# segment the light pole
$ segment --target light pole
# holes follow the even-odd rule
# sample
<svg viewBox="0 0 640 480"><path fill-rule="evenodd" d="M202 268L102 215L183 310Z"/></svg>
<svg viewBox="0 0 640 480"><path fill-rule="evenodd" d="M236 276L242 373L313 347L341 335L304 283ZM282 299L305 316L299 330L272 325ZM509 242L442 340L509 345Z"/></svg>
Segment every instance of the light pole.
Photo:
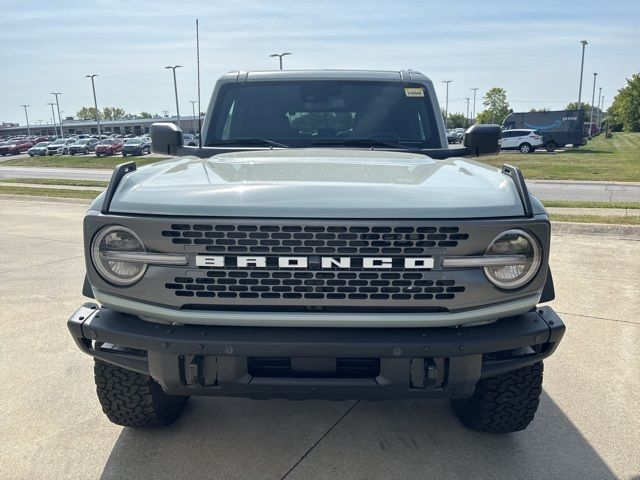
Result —
<svg viewBox="0 0 640 480"><path fill-rule="evenodd" d="M465 124L465 128L466 128L468 124L469 112L470 97L467 97L465 98L466 102L466 109Z"/></svg>
<svg viewBox="0 0 640 480"><path fill-rule="evenodd" d="M62 121L60 111L58 97L61 93L62 92L49 92L56 97L56 104L58 113L58 117L60 128L60 133L62 138L64 138Z"/></svg>
<svg viewBox="0 0 640 480"><path fill-rule="evenodd" d="M596 122L598 126L598 131L600 126L601 109L602 91L602 87L599 87L598 109L597 112Z"/></svg>
<svg viewBox="0 0 640 480"><path fill-rule="evenodd" d="M91 75L86 75L86 77L91 79L93 95L94 99L94 104L98 133L98 137L101 138L101 128L99 118L99 111L98 109L96 96L94 80L95 77L99 75L95 74L89 74Z"/></svg>
<svg viewBox="0 0 640 480"><path fill-rule="evenodd" d="M283 63L282 59L284 56L291 55L291 53L289 52L284 52L279 54L277 53L271 54L270 57L278 57L279 59L279 69L282 70L283 70Z"/></svg>
<svg viewBox="0 0 640 480"><path fill-rule="evenodd" d="M195 100L189 102L192 104L192 115L193 113L192 120L192 126L194 133L197 132L196 126L195 113L195 104L198 102Z"/></svg>
<svg viewBox="0 0 640 480"><path fill-rule="evenodd" d="M473 90L473 111L472 115L474 124L475 124L476 118L476 93L479 88L474 88L470 89Z"/></svg>
<svg viewBox="0 0 640 480"><path fill-rule="evenodd" d="M595 94L596 78L598 74L594 72L593 75L593 82L592 99L590 117L590 123L589 138L593 137L592 136L593 128L593 116L595 105L594 107L595 98Z"/></svg>
<svg viewBox="0 0 640 480"><path fill-rule="evenodd" d="M177 68L181 68L183 66L177 65L173 66L167 66L164 68L168 69L172 69L173 73L174 87L176 104L177 120L177 124L178 128L181 128L180 114L179 110L178 93L177 89L176 70Z"/></svg>
<svg viewBox="0 0 640 480"><path fill-rule="evenodd" d="M451 80L447 80L442 82L446 84L446 91L445 110L445 130L448 126L448 99L449 85L452 81Z"/></svg>
<svg viewBox="0 0 640 480"><path fill-rule="evenodd" d="M579 90L579 94L577 107L578 111L581 107L581 98L582 90L583 72L584 64L585 46L589 43L585 40L581 40L582 48L581 66L580 73Z"/></svg>
<svg viewBox="0 0 640 480"><path fill-rule="evenodd" d="M30 127L27 110L27 107L30 107L30 105L22 104L24 105L20 105L24 108L26 120L28 132L28 136L30 137Z"/></svg>
<svg viewBox="0 0 640 480"><path fill-rule="evenodd" d="M55 103L50 102L46 104L51 105L52 117L54 129L54 136L56 133L57 127L55 119L54 107Z"/></svg>

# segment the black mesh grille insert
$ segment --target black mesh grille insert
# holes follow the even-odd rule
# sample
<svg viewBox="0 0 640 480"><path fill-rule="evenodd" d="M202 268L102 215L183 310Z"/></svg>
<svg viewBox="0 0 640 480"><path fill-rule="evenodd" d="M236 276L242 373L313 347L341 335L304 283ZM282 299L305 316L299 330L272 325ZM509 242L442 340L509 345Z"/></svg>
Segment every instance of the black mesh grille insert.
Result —
<svg viewBox="0 0 640 480"><path fill-rule="evenodd" d="M377 358L335 358L335 371L327 372L299 372L292 368L291 357L248 357L247 361L248 373L253 376L258 377L287 377L310 378L314 377L347 378L374 378L380 374L380 360Z"/></svg>
<svg viewBox="0 0 640 480"><path fill-rule="evenodd" d="M331 271L309 270L302 271L286 270L203 270L201 275L190 277L174 277L171 282L165 283L165 288L174 291L176 296L227 299L301 299L324 300L439 300L453 300L457 294L465 291L465 286L457 285L454 280L432 279L429 272L384 271Z"/></svg>
<svg viewBox="0 0 640 480"><path fill-rule="evenodd" d="M460 231L459 227L427 226L360 226L330 225L326 226L306 225L272 225L194 224L170 224L160 234L173 244L202 246L202 252L225 254L314 254L371 255L417 255L425 253L429 248L456 247L460 242L469 239L469 234Z"/></svg>

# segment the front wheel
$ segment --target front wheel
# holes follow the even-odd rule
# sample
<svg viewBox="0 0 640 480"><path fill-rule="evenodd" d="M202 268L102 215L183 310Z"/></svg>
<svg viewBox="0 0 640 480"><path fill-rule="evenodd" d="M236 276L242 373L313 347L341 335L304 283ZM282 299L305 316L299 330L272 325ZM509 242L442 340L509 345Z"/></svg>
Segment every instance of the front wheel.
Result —
<svg viewBox="0 0 640 480"><path fill-rule="evenodd" d="M520 144L519 151L524 154L532 152L531 151L531 145L527 143Z"/></svg>
<svg viewBox="0 0 640 480"><path fill-rule="evenodd" d="M86 155L90 152L89 151L88 149L84 149L84 155Z"/></svg>
<svg viewBox="0 0 640 480"><path fill-rule="evenodd" d="M122 156L125 157L128 155L124 152L122 152Z"/></svg>
<svg viewBox="0 0 640 480"><path fill-rule="evenodd" d="M557 146L558 145L554 142L548 142L545 146L546 151L549 152L553 152L556 150Z"/></svg>
<svg viewBox="0 0 640 480"><path fill-rule="evenodd" d="M95 155L96 157L100 157L100 153L97 153L96 151Z"/></svg>
<svg viewBox="0 0 640 480"><path fill-rule="evenodd" d="M64 149L63 151L63 155L67 155L69 153L68 149Z"/></svg>
<svg viewBox="0 0 640 480"><path fill-rule="evenodd" d="M103 411L112 423L128 427L156 427L168 425L177 419L185 408L189 398L188 396L175 396L166 394L157 382L147 375L128 370L96 359L94 366L94 375L97 393Z"/></svg>
<svg viewBox="0 0 640 480"><path fill-rule="evenodd" d="M493 377L482 379L477 383L474 393L470 398L452 400L453 409L464 426L472 430L493 433L506 433L524 430L533 419L537 410L542 389L543 371L543 362L538 362L531 366L525 367Z"/></svg>

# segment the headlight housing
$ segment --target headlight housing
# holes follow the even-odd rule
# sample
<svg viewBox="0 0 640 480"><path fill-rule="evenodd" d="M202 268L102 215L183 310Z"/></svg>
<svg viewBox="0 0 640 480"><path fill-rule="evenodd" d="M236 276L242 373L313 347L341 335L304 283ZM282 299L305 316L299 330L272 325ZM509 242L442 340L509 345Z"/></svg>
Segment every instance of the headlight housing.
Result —
<svg viewBox="0 0 640 480"><path fill-rule="evenodd" d="M141 279L147 268L147 263L130 261L119 258L123 253L136 252L145 252L146 250L140 238L131 230L125 227L117 225L112 225L104 228L95 235L91 247L91 257L94 265L99 274L110 283L121 286L129 286Z"/></svg>
<svg viewBox="0 0 640 480"><path fill-rule="evenodd" d="M520 259L514 263L484 267L484 272L491 283L500 288L507 289L515 289L527 284L537 273L542 260L541 249L536 239L524 230L512 229L502 233L493 240L485 252L485 256L510 256Z"/></svg>

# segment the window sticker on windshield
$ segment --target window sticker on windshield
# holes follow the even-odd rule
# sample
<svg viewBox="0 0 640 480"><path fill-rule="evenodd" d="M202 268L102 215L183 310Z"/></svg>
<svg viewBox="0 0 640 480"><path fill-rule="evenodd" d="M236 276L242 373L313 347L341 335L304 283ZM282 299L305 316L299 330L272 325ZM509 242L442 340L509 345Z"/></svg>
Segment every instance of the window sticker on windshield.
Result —
<svg viewBox="0 0 640 480"><path fill-rule="evenodd" d="M408 87L404 89L406 97L424 97L424 89L421 87Z"/></svg>

